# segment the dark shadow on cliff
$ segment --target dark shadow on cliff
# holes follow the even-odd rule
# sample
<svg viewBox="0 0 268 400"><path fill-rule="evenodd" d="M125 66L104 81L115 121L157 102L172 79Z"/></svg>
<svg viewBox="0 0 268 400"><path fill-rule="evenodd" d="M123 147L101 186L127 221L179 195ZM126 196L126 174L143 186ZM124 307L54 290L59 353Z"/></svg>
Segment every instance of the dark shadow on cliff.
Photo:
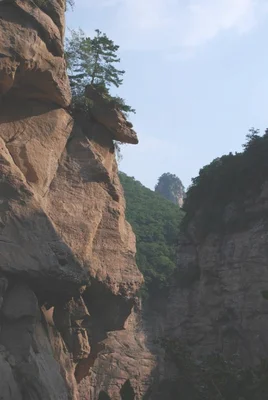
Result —
<svg viewBox="0 0 268 400"><path fill-rule="evenodd" d="M135 398L135 393L131 385L130 380L127 380L122 387L120 391L121 399L124 400L134 400Z"/></svg>
<svg viewBox="0 0 268 400"><path fill-rule="evenodd" d="M22 199L22 192L17 192L16 188L12 187L12 182L5 182L0 187L1 197L8 200L7 209L0 211L1 221L5 221L0 228L0 239L2 235L4 240L0 242L0 273L9 279L9 291L17 283L24 283L32 289L38 299L40 307L43 306L47 309L64 305L73 297L75 298L81 295L81 287L86 284L87 288L83 295L90 314L89 320L84 319L83 328L88 330L91 349L90 355L82 374L76 375L78 381L87 375L102 346L101 342L106 336L107 331L123 329L124 321L131 312L132 302L119 295L117 296L111 293L104 283L91 280L89 271L85 271L71 249L57 232L51 220L42 209L37 210L32 205L31 193L26 190ZM10 215L4 218L4 214L8 211ZM36 210L29 214L31 208ZM76 367L80 368L79 361ZM80 360L82 365L84 360Z"/></svg>
<svg viewBox="0 0 268 400"><path fill-rule="evenodd" d="M110 396L105 392L103 391L101 391L99 395L98 400L111 400Z"/></svg>
<svg viewBox="0 0 268 400"><path fill-rule="evenodd" d="M63 108L55 104L54 106L51 102L40 101L35 99L24 99L16 98L13 94L8 92L6 95L1 98L0 123L11 123L17 121L23 120L30 117L34 117L42 115L54 110Z"/></svg>
<svg viewBox="0 0 268 400"><path fill-rule="evenodd" d="M161 367L164 363L164 359L165 355L163 350L159 345L159 340L163 334L161 327L161 319L164 320L166 315L166 310L168 303L169 292L166 288L157 293L153 293L148 299L142 301L141 319L140 323L145 334L145 346L155 358L156 365L147 379L150 383L142 398L144 400L174 400L174 398L159 396L159 390L162 386L163 376L161 376Z"/></svg>

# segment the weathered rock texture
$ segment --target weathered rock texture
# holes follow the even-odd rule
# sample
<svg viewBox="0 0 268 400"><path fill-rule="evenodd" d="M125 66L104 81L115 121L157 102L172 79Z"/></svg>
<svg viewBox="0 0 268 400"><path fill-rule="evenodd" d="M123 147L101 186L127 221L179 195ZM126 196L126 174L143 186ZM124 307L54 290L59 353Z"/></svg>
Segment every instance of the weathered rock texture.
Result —
<svg viewBox="0 0 268 400"><path fill-rule="evenodd" d="M164 336L176 339L190 347L196 359L210 354L214 351L224 355L227 359L236 354L242 366L251 366L259 364L261 360L268 358L268 340L267 336L268 324L268 254L267 250L268 236L268 182L263 185L260 193L256 193L250 198L245 199L243 204L239 207L231 202L224 210L225 224L218 233L210 233L203 237L199 235L195 216L189 224L186 232L181 236L178 251L178 269L171 293L166 303L165 316L159 317L159 321L164 321ZM170 365L161 362L162 378L168 378ZM158 399L156 393L153 399Z"/></svg>
<svg viewBox="0 0 268 400"><path fill-rule="evenodd" d="M66 73L65 63L63 55L64 16L65 0L59 0L47 1L40 0L36 1L28 0L2 0L0 6L0 30L1 34L0 53L0 94L6 93L14 98L14 96L22 98L44 100L63 106L67 106L70 102L70 91ZM43 10L35 4L43 4Z"/></svg>
<svg viewBox="0 0 268 400"><path fill-rule="evenodd" d="M136 132L132 129L133 127L131 123L127 120L123 113L118 110L117 106L111 101L105 101L105 97L102 95L93 87L89 85L86 90L86 95L92 102L91 112L94 118L100 123L105 126L112 135L114 139L124 143L138 144L138 138Z"/></svg>
<svg viewBox="0 0 268 400"><path fill-rule="evenodd" d="M149 377L152 360L147 361L143 354L147 353L145 339L133 335L138 330L137 315L132 311L136 301L135 296L143 280L135 264L135 237L125 218L125 203L117 172L113 140L137 142L136 136L118 111L109 116L109 121L81 115L74 120L64 107L69 105L70 93L63 55L64 13L65 4L62 0L43 2L41 8L33 1L0 1L0 93L1 99L0 122L0 376L0 397L5 400L21 400L98 399L100 391L108 392L114 400L120 399L122 386L133 385L138 400L145 389L139 386L140 375Z"/></svg>

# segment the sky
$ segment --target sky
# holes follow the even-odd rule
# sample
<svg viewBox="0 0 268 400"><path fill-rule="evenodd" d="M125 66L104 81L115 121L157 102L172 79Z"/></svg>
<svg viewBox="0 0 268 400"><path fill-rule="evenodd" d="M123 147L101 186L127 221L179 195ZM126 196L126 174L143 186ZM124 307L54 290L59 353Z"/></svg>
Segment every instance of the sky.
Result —
<svg viewBox="0 0 268 400"><path fill-rule="evenodd" d="M268 26L268 0L76 0L75 10L67 12L67 27L73 29L81 28L87 35L92 36L95 29L99 29L120 46L121 67L126 71L123 84L117 91L137 112L130 117L140 141L138 145L122 145L123 159L120 164L120 169L152 189L161 173L168 172L178 175L185 186L189 186L193 177L197 176L202 167L221 155L241 150L249 129L254 127L263 133L268 126L268 53L267 48Z"/></svg>

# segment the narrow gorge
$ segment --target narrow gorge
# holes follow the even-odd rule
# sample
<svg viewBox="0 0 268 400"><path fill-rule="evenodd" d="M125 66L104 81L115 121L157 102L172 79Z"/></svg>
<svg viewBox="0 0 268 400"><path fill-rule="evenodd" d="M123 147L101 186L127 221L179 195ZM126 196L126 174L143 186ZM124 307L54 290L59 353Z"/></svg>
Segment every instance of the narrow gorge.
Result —
<svg viewBox="0 0 268 400"><path fill-rule="evenodd" d="M85 96L91 103L90 112L71 108L71 93L64 52L65 22L65 0L36 1L28 0L1 0L0 5L0 324L0 400L211 400L208 396L185 393L178 376L184 369L168 353L168 343L162 344L163 339L191 350L191 356L197 361L213 353L220 354L228 361L236 354L238 367L254 368L268 359L268 226L267 131L262 139L255 133L244 153L215 160L209 169L203 169L186 196L181 181L172 201L160 198L167 188L159 185L157 194L118 172L116 149L118 143L138 144L137 134L123 112L109 102L92 86L86 87ZM149 204L144 218L132 212L140 200L133 198L136 192ZM152 222L155 230L148 241L141 233ZM261 394L251 400L265 400L268 395L268 387L264 386ZM218 397L213 399L228 399L212 379ZM185 357L187 387L192 383L187 377L192 373ZM160 245L147 246L156 236ZM137 235L138 267L136 261L136 240L133 229ZM159 270L152 270L152 257ZM162 222L167 214L173 221ZM160 214L152 208L156 203ZM249 400L245 394L238 399ZM268 366L263 375L268 378Z"/></svg>

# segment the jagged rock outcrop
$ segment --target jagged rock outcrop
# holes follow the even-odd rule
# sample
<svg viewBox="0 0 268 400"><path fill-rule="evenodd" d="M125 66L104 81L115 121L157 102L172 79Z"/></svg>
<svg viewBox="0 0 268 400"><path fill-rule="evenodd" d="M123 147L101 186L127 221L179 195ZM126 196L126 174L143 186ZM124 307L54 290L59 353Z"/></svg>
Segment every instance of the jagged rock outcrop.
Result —
<svg viewBox="0 0 268 400"><path fill-rule="evenodd" d="M185 189L181 181L176 175L168 173L164 173L159 177L157 185L155 187L155 191L170 201L179 206L182 207L184 202L185 196Z"/></svg>
<svg viewBox="0 0 268 400"><path fill-rule="evenodd" d="M136 293L144 279L135 264L135 237L125 218L125 203L117 172L113 140L137 142L134 132L121 114L117 112L109 116L109 123L92 115L72 117L66 109L70 102L70 93L63 55L64 14L65 2L60 0L40 4L33 1L0 1L0 93L1 99L0 122L0 370L1 377L0 392L3 400L52 400L65 399L82 400L97 399L101 390L111 394L114 400L119 400L122 386L128 382L133 369L144 368L133 361L131 368L125 367L124 375L113 372L103 383L102 359L106 358L106 369L113 370L111 348L121 340L125 347L128 341L136 341L133 335L135 316L132 311L136 301ZM137 344L133 351L146 352L146 346Z"/></svg>
<svg viewBox="0 0 268 400"><path fill-rule="evenodd" d="M86 89L86 95L93 103L91 108L91 112L93 116L96 120L107 128L112 134L114 139L118 141L123 143L138 144L138 138L136 132L132 129L133 125L128 121L123 113L117 108L115 104L111 102L105 101L104 97L93 87L90 84Z"/></svg>

